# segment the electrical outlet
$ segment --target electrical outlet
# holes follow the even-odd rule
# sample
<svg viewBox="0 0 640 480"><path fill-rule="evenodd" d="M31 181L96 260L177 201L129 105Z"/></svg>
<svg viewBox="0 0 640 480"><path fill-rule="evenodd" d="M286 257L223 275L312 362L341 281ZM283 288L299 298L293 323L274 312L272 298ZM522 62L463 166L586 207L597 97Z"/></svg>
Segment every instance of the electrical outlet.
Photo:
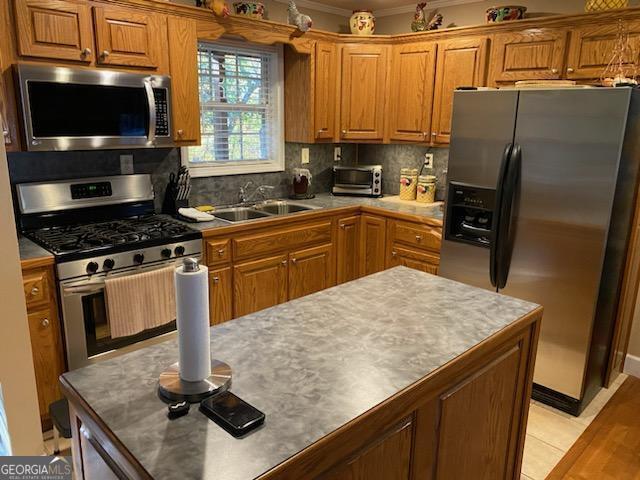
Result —
<svg viewBox="0 0 640 480"><path fill-rule="evenodd" d="M424 158L424 164L426 168L433 168L433 154L431 153L425 153Z"/></svg>
<svg viewBox="0 0 640 480"><path fill-rule="evenodd" d="M121 174L125 175L134 174L133 159L133 154L123 154L119 156L120 160L120 166Z"/></svg>
<svg viewBox="0 0 640 480"><path fill-rule="evenodd" d="M310 163L309 152L309 148L302 148L301 151L301 162L302 164L306 164Z"/></svg>
<svg viewBox="0 0 640 480"><path fill-rule="evenodd" d="M338 162L341 161L342 157L341 151L341 147L334 147L334 162Z"/></svg>

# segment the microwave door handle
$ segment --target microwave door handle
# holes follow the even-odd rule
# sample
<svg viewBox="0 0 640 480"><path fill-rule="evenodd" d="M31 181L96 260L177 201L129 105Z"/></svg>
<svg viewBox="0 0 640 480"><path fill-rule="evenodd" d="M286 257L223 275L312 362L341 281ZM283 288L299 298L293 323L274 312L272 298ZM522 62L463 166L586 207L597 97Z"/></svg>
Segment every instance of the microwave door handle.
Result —
<svg viewBox="0 0 640 480"><path fill-rule="evenodd" d="M149 126L148 143L155 143L157 118L156 115L156 106L152 83L152 78L148 77L143 80L145 91L147 96L147 100L149 109Z"/></svg>

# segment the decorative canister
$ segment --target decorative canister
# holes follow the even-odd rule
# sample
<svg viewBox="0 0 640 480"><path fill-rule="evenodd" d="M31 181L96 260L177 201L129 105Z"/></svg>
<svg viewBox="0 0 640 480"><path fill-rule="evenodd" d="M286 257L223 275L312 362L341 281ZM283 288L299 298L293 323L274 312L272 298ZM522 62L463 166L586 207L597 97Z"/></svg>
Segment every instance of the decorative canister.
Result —
<svg viewBox="0 0 640 480"><path fill-rule="evenodd" d="M265 10L264 5L260 2L234 2L233 5L235 15L247 16L256 19L263 19Z"/></svg>
<svg viewBox="0 0 640 480"><path fill-rule="evenodd" d="M488 23L497 23L506 21L519 20L524 18L524 15L527 10L527 7L521 6L499 6L488 8L486 12L486 18Z"/></svg>
<svg viewBox="0 0 640 480"><path fill-rule="evenodd" d="M350 19L350 25L351 33L355 35L373 35L375 31L375 17L371 10L354 10L352 15Z"/></svg>
<svg viewBox="0 0 640 480"><path fill-rule="evenodd" d="M608 10L629 7L629 0L585 0L585 11L588 12Z"/></svg>
<svg viewBox="0 0 640 480"><path fill-rule="evenodd" d="M436 185L436 177L432 175L424 175L418 177L417 186L417 194L416 201L422 203L434 203L435 199Z"/></svg>
<svg viewBox="0 0 640 480"><path fill-rule="evenodd" d="M401 169L400 188L400 200L415 200L417 191L418 169L403 168Z"/></svg>

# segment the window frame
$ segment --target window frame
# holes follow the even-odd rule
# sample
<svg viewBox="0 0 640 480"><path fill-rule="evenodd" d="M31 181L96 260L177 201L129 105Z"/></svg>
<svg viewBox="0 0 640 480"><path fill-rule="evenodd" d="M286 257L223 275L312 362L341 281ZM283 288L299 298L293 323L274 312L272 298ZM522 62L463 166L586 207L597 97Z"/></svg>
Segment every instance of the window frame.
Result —
<svg viewBox="0 0 640 480"><path fill-rule="evenodd" d="M251 49L260 50L273 54L273 61L270 66L271 84L270 97L274 106L271 139L273 151L273 158L261 161L235 161L215 163L198 163L190 162L190 149L195 147L181 147L181 164L189 169L191 177L207 177L274 172L285 172L284 90L284 52L282 44L272 45L261 45L251 44ZM224 38L216 41L199 41L198 44L226 44L232 47L242 48L247 42ZM198 114L203 114L200 108Z"/></svg>

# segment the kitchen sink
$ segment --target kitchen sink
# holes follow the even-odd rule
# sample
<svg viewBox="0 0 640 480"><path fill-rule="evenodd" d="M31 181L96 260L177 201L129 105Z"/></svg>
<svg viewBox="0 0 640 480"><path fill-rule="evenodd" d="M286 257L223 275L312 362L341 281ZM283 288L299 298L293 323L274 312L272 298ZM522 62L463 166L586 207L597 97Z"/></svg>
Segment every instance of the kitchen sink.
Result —
<svg viewBox="0 0 640 480"><path fill-rule="evenodd" d="M231 222L237 222L256 219L268 217L271 216L267 213L256 210L252 208L244 207L234 207L236 208L231 208L220 210L214 212L215 217L221 219Z"/></svg>
<svg viewBox="0 0 640 480"><path fill-rule="evenodd" d="M315 207L306 206L292 203L285 201L272 201L256 205L254 208L258 211L267 213L273 215L284 215L299 212L313 210Z"/></svg>

